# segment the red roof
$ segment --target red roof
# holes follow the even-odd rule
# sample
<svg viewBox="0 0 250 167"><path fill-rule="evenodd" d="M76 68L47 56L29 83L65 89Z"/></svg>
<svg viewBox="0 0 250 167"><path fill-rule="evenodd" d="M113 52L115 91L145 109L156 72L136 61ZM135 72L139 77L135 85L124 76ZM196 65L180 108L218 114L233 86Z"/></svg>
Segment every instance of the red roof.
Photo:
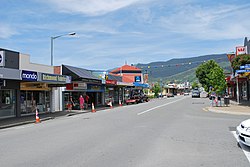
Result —
<svg viewBox="0 0 250 167"><path fill-rule="evenodd" d="M141 69L134 66L125 65L112 71L110 72L112 73L116 73L122 71L136 71L141 72Z"/></svg>

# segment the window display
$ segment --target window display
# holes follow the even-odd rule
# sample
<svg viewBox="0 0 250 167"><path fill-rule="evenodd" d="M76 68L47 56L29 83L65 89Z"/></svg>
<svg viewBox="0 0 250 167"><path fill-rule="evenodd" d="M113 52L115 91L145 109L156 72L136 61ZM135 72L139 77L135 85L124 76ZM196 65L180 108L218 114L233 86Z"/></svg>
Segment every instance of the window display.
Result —
<svg viewBox="0 0 250 167"><path fill-rule="evenodd" d="M16 101L14 90L0 90L0 118L9 117L14 117L16 112L15 109L15 105Z"/></svg>

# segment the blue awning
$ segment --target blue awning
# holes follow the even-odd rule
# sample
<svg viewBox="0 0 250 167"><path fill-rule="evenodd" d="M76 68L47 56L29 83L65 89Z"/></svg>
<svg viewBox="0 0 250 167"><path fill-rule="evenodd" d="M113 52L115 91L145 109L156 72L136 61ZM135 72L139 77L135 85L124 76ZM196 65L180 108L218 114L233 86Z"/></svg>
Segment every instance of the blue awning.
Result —
<svg viewBox="0 0 250 167"><path fill-rule="evenodd" d="M145 88L149 88L149 85L147 84L143 84L138 82L134 82L133 85L133 86Z"/></svg>

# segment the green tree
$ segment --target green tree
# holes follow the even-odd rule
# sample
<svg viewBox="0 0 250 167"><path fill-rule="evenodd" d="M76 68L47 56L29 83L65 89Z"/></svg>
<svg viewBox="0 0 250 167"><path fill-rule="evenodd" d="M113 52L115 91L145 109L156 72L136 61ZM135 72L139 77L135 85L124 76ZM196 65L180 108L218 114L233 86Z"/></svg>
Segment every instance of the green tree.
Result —
<svg viewBox="0 0 250 167"><path fill-rule="evenodd" d="M192 84L192 89L198 88L199 86L199 85L195 80Z"/></svg>
<svg viewBox="0 0 250 167"><path fill-rule="evenodd" d="M250 55L248 54L244 54L246 55L239 55L234 58L231 64L232 67L235 73L236 70L239 70L241 65L250 64Z"/></svg>
<svg viewBox="0 0 250 167"><path fill-rule="evenodd" d="M219 67L215 67L215 68L211 70L211 71L208 75L208 77L210 81L210 83L213 87L216 92L216 94L223 94L225 89L226 89L225 73L224 75L223 70L223 69Z"/></svg>
<svg viewBox="0 0 250 167"><path fill-rule="evenodd" d="M160 84L157 82L156 82L153 87L154 97L157 97L161 89Z"/></svg>
<svg viewBox="0 0 250 167"><path fill-rule="evenodd" d="M223 69L213 60L209 60L208 62L204 63L201 64L196 70L196 76L204 89L208 92L209 92L209 89L211 85L217 93L220 93L225 90L226 86L225 75L223 72Z"/></svg>

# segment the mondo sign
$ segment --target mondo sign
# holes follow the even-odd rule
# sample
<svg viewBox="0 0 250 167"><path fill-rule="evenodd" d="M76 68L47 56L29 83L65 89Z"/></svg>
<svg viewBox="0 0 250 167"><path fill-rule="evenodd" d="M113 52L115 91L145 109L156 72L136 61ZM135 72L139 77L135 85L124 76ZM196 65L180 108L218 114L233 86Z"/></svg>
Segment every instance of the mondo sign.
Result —
<svg viewBox="0 0 250 167"><path fill-rule="evenodd" d="M38 77L37 72L30 71L22 70L21 76L22 80L29 81L37 81Z"/></svg>

